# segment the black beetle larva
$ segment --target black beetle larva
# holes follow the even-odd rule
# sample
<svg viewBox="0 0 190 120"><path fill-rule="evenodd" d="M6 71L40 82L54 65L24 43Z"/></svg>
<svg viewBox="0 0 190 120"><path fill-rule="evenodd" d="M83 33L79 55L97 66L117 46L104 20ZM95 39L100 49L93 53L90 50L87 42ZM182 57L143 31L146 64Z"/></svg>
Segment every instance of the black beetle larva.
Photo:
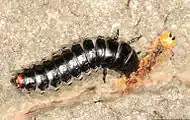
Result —
<svg viewBox="0 0 190 120"><path fill-rule="evenodd" d="M127 43L125 42L118 42L118 34L114 37L108 37L98 36L93 40L89 38L84 39L82 43L76 43L71 46L71 48L63 49L60 55L53 56L51 60L43 61L41 64L35 65L31 68L25 69L20 73L16 74L16 76L10 81L16 84L20 88L24 88L29 91L38 89L43 90L47 89L50 85L56 88L61 82L65 82L69 84L72 77L79 77L82 72L86 72L90 69L102 68L107 69L113 69L122 73L127 76L134 71L138 69L139 62L136 51Z"/></svg>

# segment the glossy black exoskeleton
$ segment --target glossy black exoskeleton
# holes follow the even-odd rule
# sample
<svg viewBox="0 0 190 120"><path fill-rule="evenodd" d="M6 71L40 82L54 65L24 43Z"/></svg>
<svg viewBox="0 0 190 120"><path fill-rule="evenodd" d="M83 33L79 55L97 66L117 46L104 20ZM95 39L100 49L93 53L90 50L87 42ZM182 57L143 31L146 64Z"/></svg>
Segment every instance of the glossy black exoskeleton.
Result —
<svg viewBox="0 0 190 120"><path fill-rule="evenodd" d="M113 37L108 37L98 36L93 40L89 38L84 39L82 43L73 44L70 49L63 49L61 54L53 56L52 60L45 61L38 65L34 65L32 68L23 70L23 72L17 74L15 78L11 80L20 88L25 88L30 91L31 90L39 89L43 91L50 86L57 87L62 81L69 84L72 82L71 79L73 77L80 77L82 72L87 72L91 69L102 68L104 69L104 81L106 73L105 69L113 69L127 76L132 72L137 70L139 62L136 51L126 42L118 42L118 34Z"/></svg>

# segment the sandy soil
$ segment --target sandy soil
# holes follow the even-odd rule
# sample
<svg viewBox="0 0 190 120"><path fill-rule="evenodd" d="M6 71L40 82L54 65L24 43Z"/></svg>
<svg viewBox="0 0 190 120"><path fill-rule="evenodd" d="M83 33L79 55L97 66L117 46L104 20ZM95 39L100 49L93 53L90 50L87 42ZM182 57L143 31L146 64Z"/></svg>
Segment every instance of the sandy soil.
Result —
<svg viewBox="0 0 190 120"><path fill-rule="evenodd" d="M190 119L190 56L188 55L190 52L190 35L188 31L190 31L190 0L174 0L170 1L166 0L131 0L128 4L127 0L65 0L29 0L25 1L13 0L0 0L0 92L0 119L4 120L17 119L31 119L44 120L59 119L88 120L94 120L99 119L108 120L133 119L176 118ZM59 49L64 45L69 44L81 37L91 37L101 35L107 36L111 34L113 25L119 25L120 33L120 37L125 38L126 41L139 35L144 35L141 39L133 45L136 50L144 51L148 49L150 41L153 41L157 34L166 29L171 31L176 35L177 43L174 49L174 55L173 60L165 59L163 63L156 66L149 76L152 81L145 85L142 89L128 95L108 94L111 89L108 81L114 79L119 75L114 71L109 72L107 84L103 84L101 70L97 72L93 72L91 76L85 78L83 81L77 82L70 86L62 86L59 91L49 91L44 94L34 93L28 94L20 91L10 84L11 74L18 70L35 63L43 58L52 56L50 55ZM90 91L93 87L96 89Z"/></svg>

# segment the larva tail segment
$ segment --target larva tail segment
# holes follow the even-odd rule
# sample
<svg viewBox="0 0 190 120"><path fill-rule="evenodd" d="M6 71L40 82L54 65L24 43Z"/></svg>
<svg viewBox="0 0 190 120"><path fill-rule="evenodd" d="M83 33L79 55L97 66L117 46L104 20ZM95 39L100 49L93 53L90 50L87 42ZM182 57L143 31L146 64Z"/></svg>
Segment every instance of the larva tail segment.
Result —
<svg viewBox="0 0 190 120"><path fill-rule="evenodd" d="M121 84L125 81L125 87L124 92L127 93L132 90L136 88L134 87L137 87L137 83L138 83L142 82L145 76L150 73L153 68L154 65L161 59L169 54L174 46L175 46L176 42L176 38L175 38L174 34L168 31L164 31L160 36L156 37L155 41L154 41L148 54L141 60L140 60L138 68L136 72L131 73L129 77L124 77L125 75L122 76L118 81L119 83L119 81L123 82ZM119 86L121 86L120 84Z"/></svg>
<svg viewBox="0 0 190 120"><path fill-rule="evenodd" d="M13 75L17 77L13 77L10 81L12 84L18 87L22 87L23 85L23 76L20 74L16 74L18 75Z"/></svg>

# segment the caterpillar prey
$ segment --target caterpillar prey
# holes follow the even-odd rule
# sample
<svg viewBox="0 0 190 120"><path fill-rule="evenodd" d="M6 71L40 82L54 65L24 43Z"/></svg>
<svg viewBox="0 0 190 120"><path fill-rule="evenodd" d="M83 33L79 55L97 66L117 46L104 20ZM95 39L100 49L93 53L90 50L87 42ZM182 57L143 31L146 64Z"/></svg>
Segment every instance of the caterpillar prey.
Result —
<svg viewBox="0 0 190 120"><path fill-rule="evenodd" d="M131 89L135 89L132 87L135 87L137 83L138 83L142 82L145 76L149 74L157 62L163 59L163 57L167 56L171 51L172 53L172 48L174 47L176 43L176 39L173 33L172 33L168 31L164 31L161 35L157 36L151 47L151 48L146 56L140 60L137 71L131 73L128 77L124 75L119 79L117 81L117 86L123 89L123 86L125 90L122 92L129 92L130 90Z"/></svg>

